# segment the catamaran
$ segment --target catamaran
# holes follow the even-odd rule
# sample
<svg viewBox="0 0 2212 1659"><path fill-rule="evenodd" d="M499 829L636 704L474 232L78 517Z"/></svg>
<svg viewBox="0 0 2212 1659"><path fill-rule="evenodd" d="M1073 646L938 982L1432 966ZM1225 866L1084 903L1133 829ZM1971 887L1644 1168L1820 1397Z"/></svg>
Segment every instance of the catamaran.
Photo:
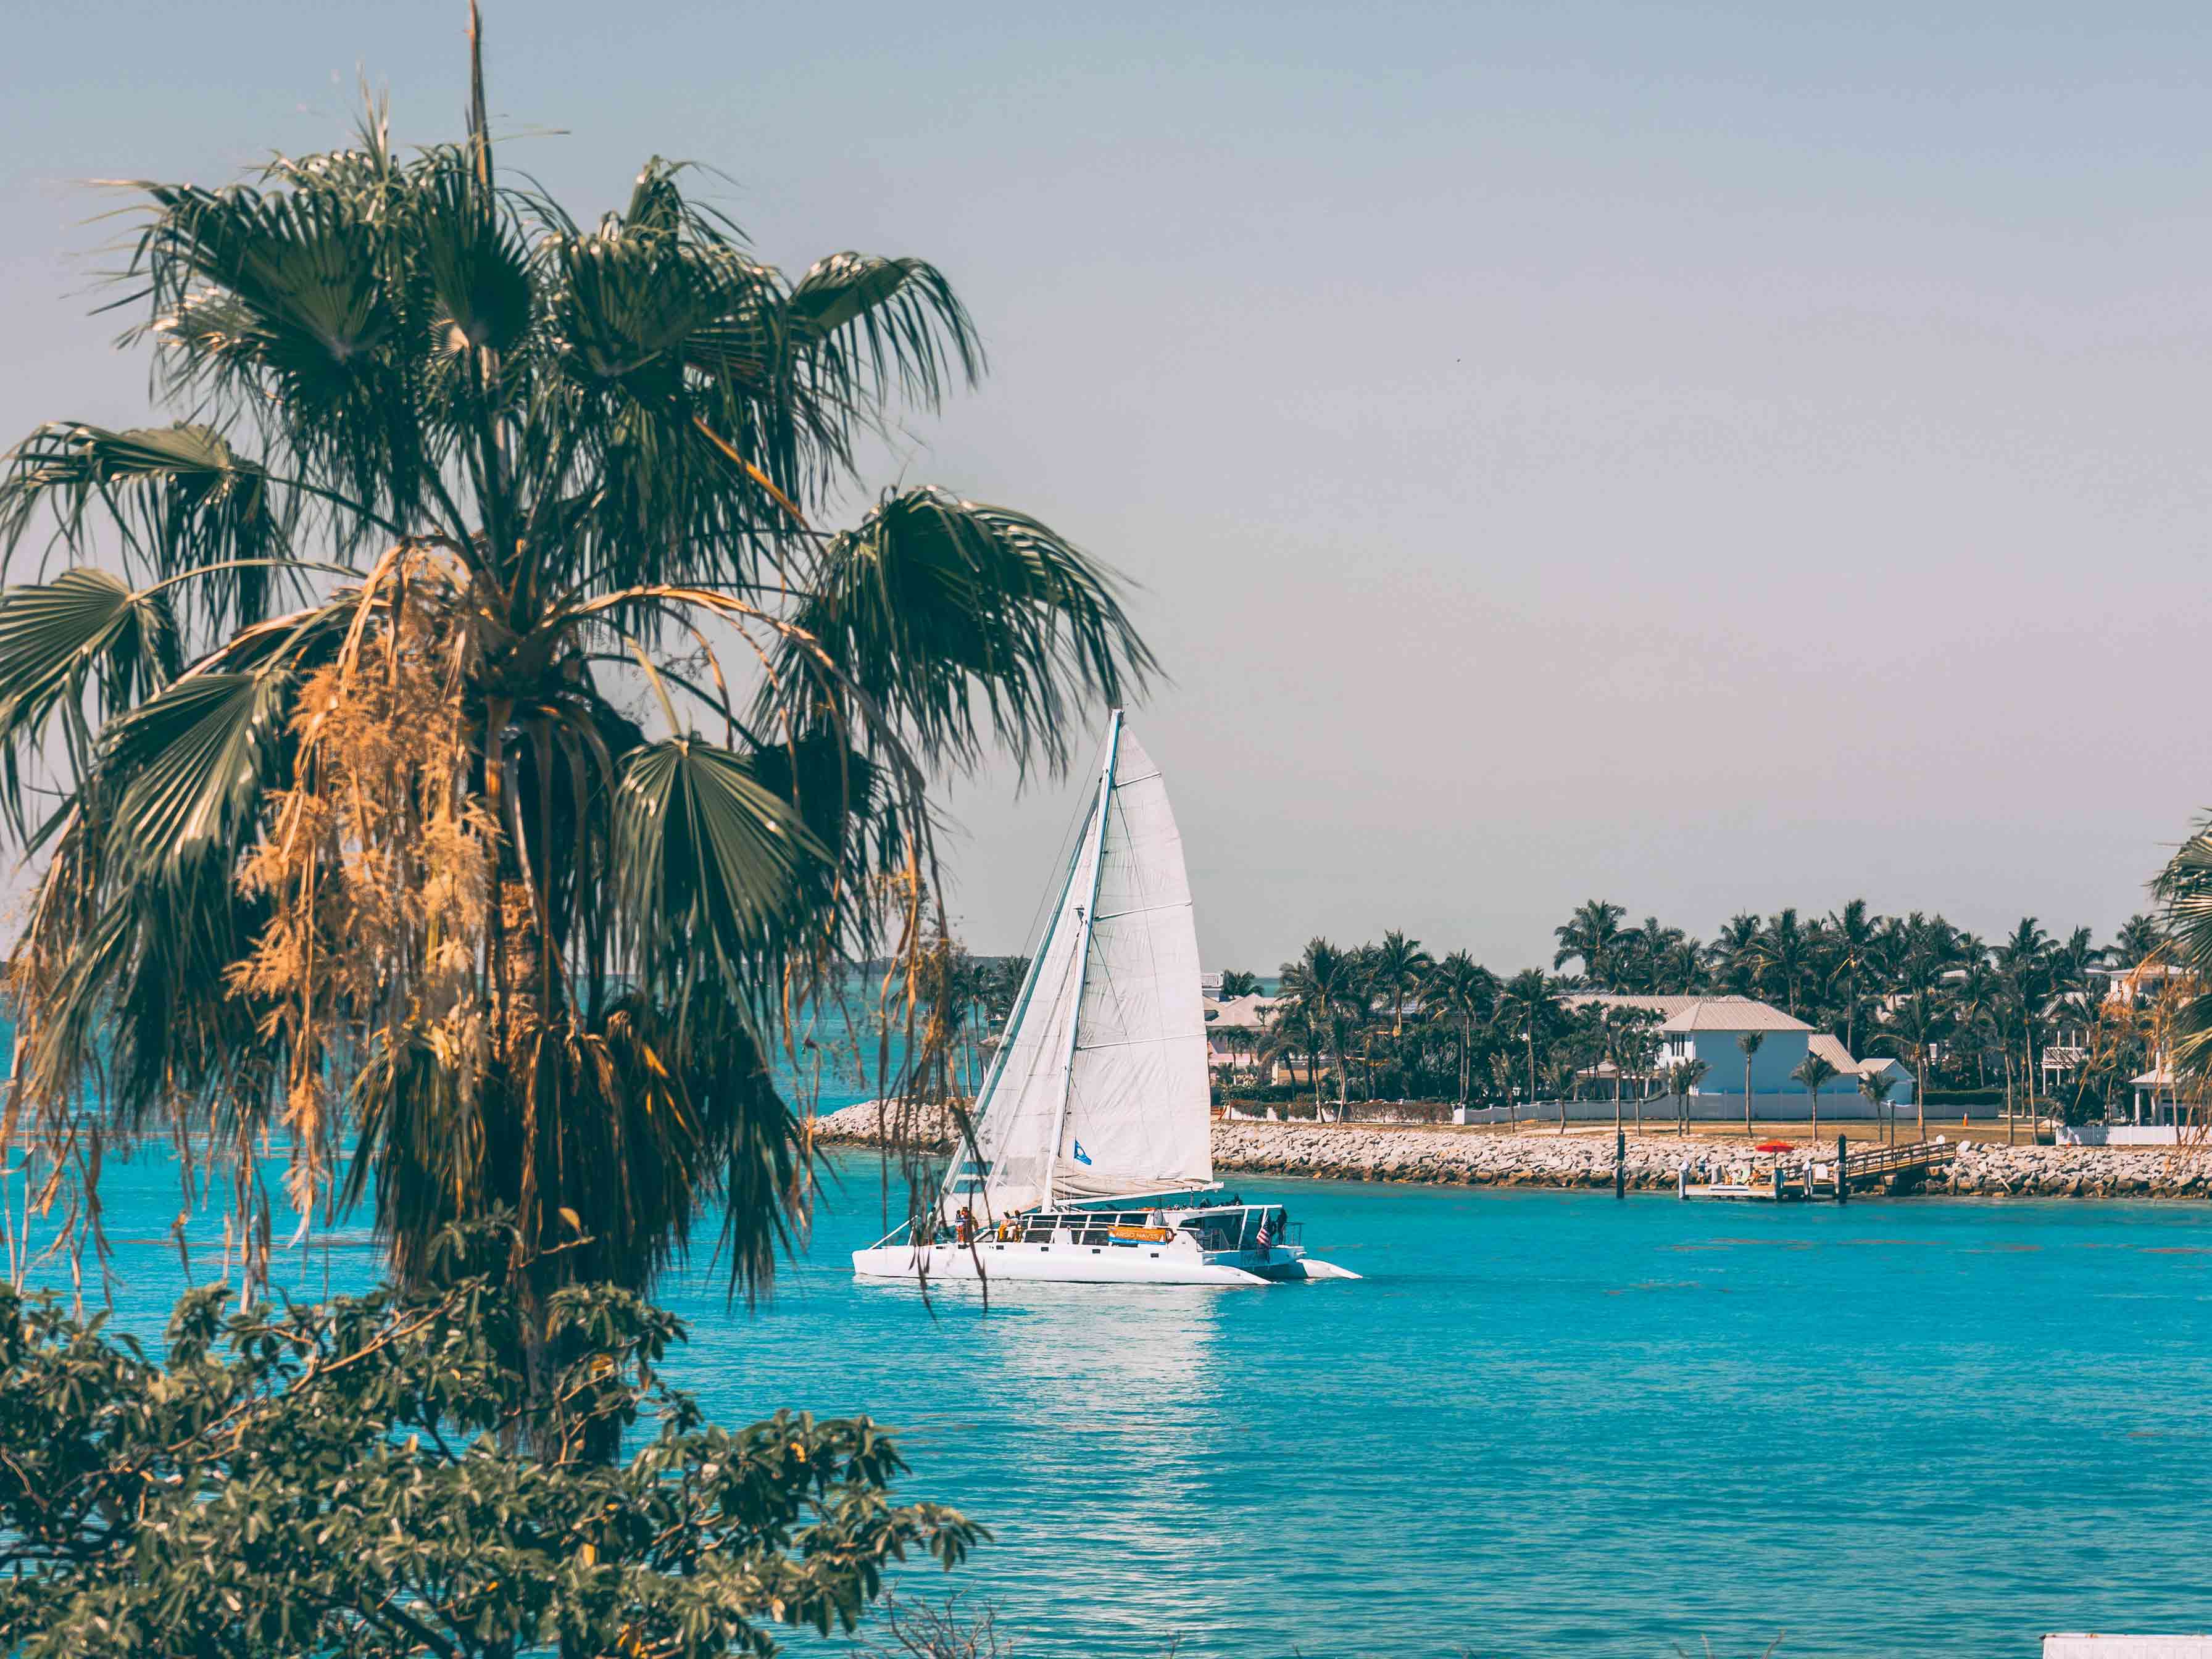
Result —
<svg viewBox="0 0 2212 1659"><path fill-rule="evenodd" d="M1212 1176L1209 1079L1193 910L1181 842L1161 773L1114 713L1095 791L1029 972L972 1115L973 1141L958 1148L932 1211L853 1257L859 1277L1245 1285L1360 1276L1306 1255L1284 1206L1243 1203Z"/></svg>

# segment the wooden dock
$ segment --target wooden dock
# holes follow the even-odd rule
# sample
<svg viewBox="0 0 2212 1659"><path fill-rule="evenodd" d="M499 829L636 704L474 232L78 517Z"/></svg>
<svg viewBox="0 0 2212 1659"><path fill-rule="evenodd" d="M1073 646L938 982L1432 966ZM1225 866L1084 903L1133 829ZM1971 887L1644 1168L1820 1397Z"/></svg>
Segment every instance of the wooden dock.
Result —
<svg viewBox="0 0 2212 1659"><path fill-rule="evenodd" d="M1863 1152L1845 1154L1840 1160L1845 1192L1880 1190L1893 1194L1917 1189L1933 1170L1948 1166L1955 1160L1960 1148L1955 1142L1923 1140L1892 1146L1877 1146ZM1843 1195L1832 1190L1831 1196Z"/></svg>
<svg viewBox="0 0 2212 1659"><path fill-rule="evenodd" d="M1802 1202L1823 1198L1843 1203L1853 1194L1880 1191L1892 1194L1917 1189L1931 1170L1948 1165L1958 1156L1958 1145L1946 1141L1920 1141L1893 1146L1877 1146L1854 1154L1839 1137L1834 1159L1820 1164L1809 1156L1795 1169L1777 1161L1762 1176L1747 1164L1727 1170L1729 1180L1693 1182L1686 1164L1680 1174L1677 1190L1682 1199L1765 1202Z"/></svg>

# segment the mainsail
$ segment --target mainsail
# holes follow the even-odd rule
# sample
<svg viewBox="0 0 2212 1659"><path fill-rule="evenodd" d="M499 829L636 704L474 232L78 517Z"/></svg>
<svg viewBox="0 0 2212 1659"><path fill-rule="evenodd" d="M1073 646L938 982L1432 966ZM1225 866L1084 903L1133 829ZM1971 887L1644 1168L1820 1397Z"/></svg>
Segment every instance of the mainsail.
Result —
<svg viewBox="0 0 2212 1659"><path fill-rule="evenodd" d="M1200 1188L1212 1182L1209 1096L1194 923L1180 839L1158 768L1123 728L1118 711L1110 726L1097 789L1039 948L975 1111L975 1152L957 1158L944 1206L994 1217L1042 1204Z"/></svg>

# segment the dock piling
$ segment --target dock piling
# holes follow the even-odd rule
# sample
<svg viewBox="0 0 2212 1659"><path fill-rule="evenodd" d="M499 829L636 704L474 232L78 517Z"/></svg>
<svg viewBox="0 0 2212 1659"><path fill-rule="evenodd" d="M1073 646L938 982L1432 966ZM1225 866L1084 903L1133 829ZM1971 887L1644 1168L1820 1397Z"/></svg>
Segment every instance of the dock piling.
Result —
<svg viewBox="0 0 2212 1659"><path fill-rule="evenodd" d="M1848 1158L1845 1137L1840 1133L1838 1137L1836 1159L1836 1201L1840 1205L1847 1202L1848 1190Z"/></svg>
<svg viewBox="0 0 2212 1659"><path fill-rule="evenodd" d="M1615 1194L1617 1199L1625 1199L1626 1182L1626 1138L1625 1132L1617 1130L1616 1139Z"/></svg>

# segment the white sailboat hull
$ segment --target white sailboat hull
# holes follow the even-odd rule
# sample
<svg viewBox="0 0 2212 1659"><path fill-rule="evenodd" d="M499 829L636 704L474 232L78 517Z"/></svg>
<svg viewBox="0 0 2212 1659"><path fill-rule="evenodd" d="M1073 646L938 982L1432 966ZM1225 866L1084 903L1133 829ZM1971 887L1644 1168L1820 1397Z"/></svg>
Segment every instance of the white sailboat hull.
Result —
<svg viewBox="0 0 2212 1659"><path fill-rule="evenodd" d="M1199 954L1183 848L1159 769L1114 711L1093 799L972 1115L972 1133L956 1154L926 1218L853 1256L854 1274L866 1279L1249 1285L1358 1275L1305 1257L1284 1208L1214 1200L1209 1085Z"/></svg>
<svg viewBox="0 0 2212 1659"><path fill-rule="evenodd" d="M1205 1285L1248 1287L1331 1279L1356 1279L1361 1275L1330 1263L1315 1261L1296 1249L1216 1251L983 1241L969 1247L946 1243L918 1247L906 1243L884 1244L852 1253L856 1277L883 1279L992 1280L1070 1283Z"/></svg>

